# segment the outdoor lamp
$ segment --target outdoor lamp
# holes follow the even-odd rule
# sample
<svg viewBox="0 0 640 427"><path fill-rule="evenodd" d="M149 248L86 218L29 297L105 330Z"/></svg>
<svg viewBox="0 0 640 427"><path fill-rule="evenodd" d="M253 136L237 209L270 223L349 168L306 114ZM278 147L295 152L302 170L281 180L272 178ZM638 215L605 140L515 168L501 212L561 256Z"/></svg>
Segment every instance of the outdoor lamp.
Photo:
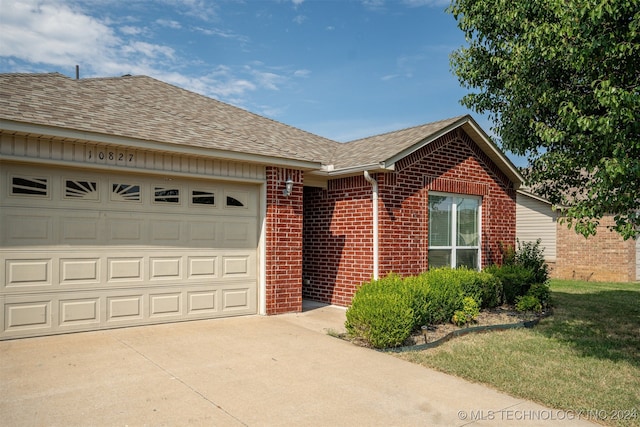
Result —
<svg viewBox="0 0 640 427"><path fill-rule="evenodd" d="M285 189L283 190L283 194L286 196L290 196L293 190L293 180L290 178L288 178L285 183Z"/></svg>

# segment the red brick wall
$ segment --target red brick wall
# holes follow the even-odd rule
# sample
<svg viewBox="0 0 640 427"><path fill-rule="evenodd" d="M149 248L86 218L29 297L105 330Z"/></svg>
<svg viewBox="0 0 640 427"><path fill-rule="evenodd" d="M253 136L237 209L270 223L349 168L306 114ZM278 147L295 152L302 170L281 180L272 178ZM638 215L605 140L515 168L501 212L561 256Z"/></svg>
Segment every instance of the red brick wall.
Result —
<svg viewBox="0 0 640 427"><path fill-rule="evenodd" d="M609 216L601 220L595 236L585 237L576 233L573 229L568 229L566 223L561 224L558 220L557 231L557 255L555 268L552 277L562 279L570 279L598 281L629 282L635 280L635 241L631 239L624 241L620 235L606 228L615 224L613 217Z"/></svg>
<svg viewBox="0 0 640 427"><path fill-rule="evenodd" d="M372 230L371 185L361 176L330 180L327 190L313 187L305 187L304 200L304 280L308 285L303 286L304 297L337 305L348 305L353 294L359 285L372 278L372 249L373 235Z"/></svg>
<svg viewBox="0 0 640 427"><path fill-rule="evenodd" d="M392 272L404 275L414 275L428 269L428 190L483 196L482 209L482 264L501 263L500 242L515 245L516 218L515 193L509 180L463 131L453 131L397 163L395 172L373 174L379 185L379 213L380 277ZM303 293L305 297L333 304L348 305L357 287L372 278L372 187L362 176L331 180L327 190L316 188L304 188L304 249L303 274L305 282Z"/></svg>
<svg viewBox="0 0 640 427"><path fill-rule="evenodd" d="M288 312L298 312L302 310L302 235L303 197L303 172L296 170L267 167L266 214L266 314L276 314ZM294 181L293 193L288 197L283 194L285 182L289 177Z"/></svg>

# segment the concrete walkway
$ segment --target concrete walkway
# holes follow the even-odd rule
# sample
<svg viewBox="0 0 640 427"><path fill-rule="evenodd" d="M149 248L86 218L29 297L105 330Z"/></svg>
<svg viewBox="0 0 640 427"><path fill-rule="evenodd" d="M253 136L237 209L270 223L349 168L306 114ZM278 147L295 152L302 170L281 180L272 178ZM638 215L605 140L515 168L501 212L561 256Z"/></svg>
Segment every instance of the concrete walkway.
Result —
<svg viewBox="0 0 640 427"><path fill-rule="evenodd" d="M181 426L188 425L229 426L490 426L505 425L520 426L593 425L573 415L554 410L403 361L390 355L359 347L327 335L326 329L343 330L345 311L341 308L311 305L302 313L268 317L254 316L141 327L0 342L0 421L4 426L143 426Z"/></svg>

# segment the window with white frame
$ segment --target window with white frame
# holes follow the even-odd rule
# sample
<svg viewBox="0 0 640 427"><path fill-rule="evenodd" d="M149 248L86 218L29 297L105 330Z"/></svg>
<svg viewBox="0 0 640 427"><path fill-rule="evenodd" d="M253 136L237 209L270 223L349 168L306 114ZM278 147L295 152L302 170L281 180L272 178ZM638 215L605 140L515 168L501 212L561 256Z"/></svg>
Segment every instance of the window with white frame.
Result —
<svg viewBox="0 0 640 427"><path fill-rule="evenodd" d="M429 192L429 241L428 262L430 268L447 266L455 268L464 266L473 269L480 269L480 218L481 198L472 196Z"/></svg>

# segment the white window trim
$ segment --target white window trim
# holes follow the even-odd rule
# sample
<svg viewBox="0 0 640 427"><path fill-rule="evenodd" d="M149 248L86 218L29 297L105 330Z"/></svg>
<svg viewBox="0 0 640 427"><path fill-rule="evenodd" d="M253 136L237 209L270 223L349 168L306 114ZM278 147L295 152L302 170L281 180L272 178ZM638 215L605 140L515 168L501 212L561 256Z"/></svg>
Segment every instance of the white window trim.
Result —
<svg viewBox="0 0 640 427"><path fill-rule="evenodd" d="M428 250L433 249L451 250L451 267L455 268L457 261L457 254L455 249L478 249L478 270L482 270L482 222L483 198L480 196L456 193L452 193L429 191L428 193L428 197L432 196L451 197L455 199L455 197L461 197L475 199L479 201L478 208L478 246L457 246L455 242L457 241L456 237L457 229L457 203L452 203L451 220L451 241L454 245L442 246L431 246L431 239L428 239ZM429 200L426 205L429 206ZM429 236L431 232L429 228Z"/></svg>

